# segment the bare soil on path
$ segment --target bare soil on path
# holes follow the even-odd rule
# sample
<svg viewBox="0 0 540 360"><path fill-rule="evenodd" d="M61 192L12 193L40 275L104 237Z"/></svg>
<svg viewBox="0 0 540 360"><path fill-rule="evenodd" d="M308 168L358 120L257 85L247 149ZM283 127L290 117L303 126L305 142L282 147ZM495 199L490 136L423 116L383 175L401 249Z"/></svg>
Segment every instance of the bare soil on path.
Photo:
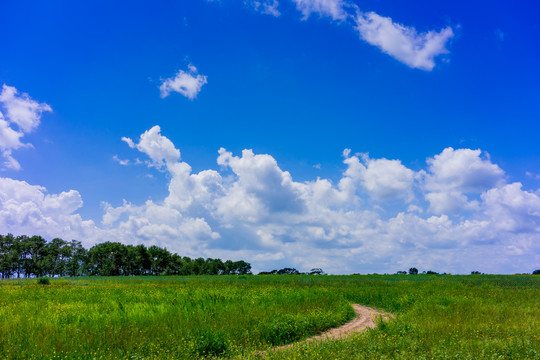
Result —
<svg viewBox="0 0 540 360"><path fill-rule="evenodd" d="M331 329L319 335L307 339L304 341L311 341L342 338L356 332L360 332L368 328L374 328L377 326L375 321L380 315L384 321L388 321L389 319L394 317L392 314L381 312L372 308L356 304L351 304L353 307L356 314L356 317L352 320L339 327Z"/></svg>
<svg viewBox="0 0 540 360"><path fill-rule="evenodd" d="M395 317L393 314L380 311L372 308L357 304L351 304L357 316L352 320L339 327L330 329L321 334L299 341L304 342L320 341L344 338L352 334L366 330L368 328L373 328L377 327L376 320L379 316L385 321ZM272 351L288 348L293 346L298 343L290 344L276 347L271 350ZM260 355L264 355L264 351L257 354Z"/></svg>

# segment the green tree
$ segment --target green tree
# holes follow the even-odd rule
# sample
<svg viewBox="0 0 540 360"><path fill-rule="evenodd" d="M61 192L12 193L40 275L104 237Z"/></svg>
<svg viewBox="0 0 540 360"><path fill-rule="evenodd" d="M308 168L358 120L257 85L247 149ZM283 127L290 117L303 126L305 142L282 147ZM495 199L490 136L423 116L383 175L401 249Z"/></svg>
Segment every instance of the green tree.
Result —
<svg viewBox="0 0 540 360"><path fill-rule="evenodd" d="M162 248L154 245L148 248L148 253L150 258L151 264L151 271L152 275L160 275L167 270L171 257L171 253L164 248Z"/></svg>
<svg viewBox="0 0 540 360"><path fill-rule="evenodd" d="M85 268L90 275L113 276L126 275L127 263L126 265L127 250L123 244L116 242L105 242L93 246L88 252L85 261Z"/></svg>
<svg viewBox="0 0 540 360"><path fill-rule="evenodd" d="M29 276L34 275L37 277L41 277L47 274L47 263L46 259L47 251L46 243L45 239L40 236L35 235L30 237L28 241L28 250L29 262L28 266Z"/></svg>
<svg viewBox="0 0 540 360"><path fill-rule="evenodd" d="M72 240L67 246L69 252L69 256L66 260L65 266L66 276L80 276L84 275L84 264L87 252L82 245L80 241Z"/></svg>
<svg viewBox="0 0 540 360"><path fill-rule="evenodd" d="M251 265L248 263L242 260L232 263L234 264L235 272L236 274L241 275L251 274Z"/></svg>
<svg viewBox="0 0 540 360"><path fill-rule="evenodd" d="M12 276L18 260L19 255L16 248L16 241L15 237L11 234L7 234L6 236L0 236L0 270L1 278L8 278Z"/></svg>
<svg viewBox="0 0 540 360"><path fill-rule="evenodd" d="M67 242L59 238L54 238L51 242L47 243L45 247L45 252L46 256L43 260L45 265L45 272L54 277L55 275L61 276L65 275L66 271L66 264L70 256L71 251Z"/></svg>

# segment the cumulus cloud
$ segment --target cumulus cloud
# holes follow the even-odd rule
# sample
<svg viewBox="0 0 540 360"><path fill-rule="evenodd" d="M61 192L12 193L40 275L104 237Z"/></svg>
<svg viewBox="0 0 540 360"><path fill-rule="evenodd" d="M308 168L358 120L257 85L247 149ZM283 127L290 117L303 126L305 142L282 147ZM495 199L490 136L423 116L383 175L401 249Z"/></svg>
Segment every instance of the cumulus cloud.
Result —
<svg viewBox="0 0 540 360"><path fill-rule="evenodd" d="M292 265L304 271L319 266L332 273L371 272L389 272L406 269L412 266L449 272L469 272L473 270L500 272L526 271L537 263L540 250L540 191L524 190L519 183L507 184L504 180L504 172L479 150L448 148L427 160L425 169L415 173L398 160L374 159L364 154L351 155L351 150L344 151L343 170L337 181L321 178L299 182L269 154L257 154L248 149L237 155L222 148L217 153L217 170L193 171L190 165L180 160L180 152L157 126L141 134L138 142L124 138L128 146L148 156L150 165L158 167L169 175L168 194L164 199L136 204L126 201L118 205L103 202L103 217L100 226L82 219L77 213L82 204L80 194L74 190L48 195L45 188L10 179L0 179L0 228L15 233L34 233L93 241L114 239L122 242L164 246L183 255L243 259L252 263L256 271ZM430 201L429 194L442 199Z"/></svg>
<svg viewBox="0 0 540 360"><path fill-rule="evenodd" d="M22 143L21 138L26 134L31 132L39 126L42 112L52 111L51 107L45 103L39 103L31 98L28 94L24 93L20 94L16 88L8 86L4 84L0 93L0 151L4 159L4 167L15 170L20 170L21 167L17 160L12 157L12 151L24 147L31 147L32 145L28 143Z"/></svg>
<svg viewBox="0 0 540 360"><path fill-rule="evenodd" d="M161 135L161 131L160 127L156 125L141 135L138 144L135 144L132 139L126 137L122 137L122 141L126 142L130 148L138 149L141 152L149 156L151 160L149 165L160 169L167 165L177 162L180 158L180 152L169 139Z"/></svg>
<svg viewBox="0 0 540 360"><path fill-rule="evenodd" d="M303 202L300 197L302 190L300 185L293 182L291 175L286 171L282 171L278 166L274 158L269 155L255 155L252 150L242 150L242 157L233 156L232 153L220 148L217 164L230 167L237 177L236 190L230 193L230 197L223 199L225 203L241 203L246 199L253 204L256 203L259 210L264 209L263 211L273 213L282 211L291 212L301 212L303 207Z"/></svg>
<svg viewBox="0 0 540 360"><path fill-rule="evenodd" d="M426 175L424 188L426 192L426 199L430 202L431 210L436 213L451 213L465 209L473 209L478 207L478 201L470 201L466 194L480 194L488 189L504 184L504 171L497 165L492 163L487 157L483 158L481 150L459 149L448 148L444 149L442 153L427 160L428 171Z"/></svg>
<svg viewBox="0 0 540 360"><path fill-rule="evenodd" d="M415 172L402 165L401 160L375 159L370 159L367 154L361 154L361 157L356 156L348 157L350 151L345 151L345 163L349 166L345 174L349 176L353 181L360 183L363 189L372 197L378 200L404 199L409 200L413 197L412 190L413 183L415 176Z"/></svg>
<svg viewBox="0 0 540 360"><path fill-rule="evenodd" d="M169 96L171 92L177 92L191 100L195 99L201 90L203 85L207 84L207 76L198 74L197 68L190 64L188 67L188 71L179 70L175 76L164 80L160 86L160 93L162 98Z"/></svg>
<svg viewBox="0 0 540 360"><path fill-rule="evenodd" d="M373 12L367 13L359 13L356 18L356 28L363 40L379 48L384 52L402 62L412 68L416 68L424 70L432 70L435 65L434 58L442 54L448 53L446 46L448 40L454 36L453 31L451 27L447 27L439 31L430 31L423 33L418 33L415 28L406 26L393 22L391 18L381 16Z"/></svg>
<svg viewBox="0 0 540 360"><path fill-rule="evenodd" d="M76 212L83 204L80 194L76 191L72 190L58 194L48 194L45 188L41 186L31 185L26 182L5 178L0 178L0 228L10 233L31 235L38 234L49 238L61 236L67 239L78 239L88 244L96 241L99 237L99 232L92 221L85 221Z"/></svg>
<svg viewBox="0 0 540 360"><path fill-rule="evenodd" d="M493 188L482 194L486 214L492 219L496 229L504 231L519 232L524 232L528 231L540 233L540 198L537 194L522 190L522 184L517 182L497 188Z"/></svg>

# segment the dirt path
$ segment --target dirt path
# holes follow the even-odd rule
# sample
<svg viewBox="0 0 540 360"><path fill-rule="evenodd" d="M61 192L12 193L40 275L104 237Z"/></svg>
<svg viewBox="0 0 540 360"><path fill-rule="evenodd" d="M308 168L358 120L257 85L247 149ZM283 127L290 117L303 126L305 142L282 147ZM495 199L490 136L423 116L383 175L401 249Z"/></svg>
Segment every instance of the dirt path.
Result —
<svg viewBox="0 0 540 360"><path fill-rule="evenodd" d="M339 327L331 329L319 335L307 339L304 341L311 341L342 338L356 332L360 332L368 328L375 328L376 326L375 319L380 315L386 322L394 315L387 313L378 311L372 308L371 308L357 304L352 304L356 315L354 319Z"/></svg>
<svg viewBox="0 0 540 360"><path fill-rule="evenodd" d="M337 339L346 337L353 333L360 332L368 328L375 328L376 326L375 320L379 315L386 321L395 317L393 314L378 311L372 308L357 304L351 304L353 307L356 314L356 317L352 320L339 327L328 330L323 333L301 341L309 342L314 341L323 341L329 339ZM291 347L298 343L294 343L285 345L273 348L274 351ZM259 355L263 355L265 353L260 351Z"/></svg>

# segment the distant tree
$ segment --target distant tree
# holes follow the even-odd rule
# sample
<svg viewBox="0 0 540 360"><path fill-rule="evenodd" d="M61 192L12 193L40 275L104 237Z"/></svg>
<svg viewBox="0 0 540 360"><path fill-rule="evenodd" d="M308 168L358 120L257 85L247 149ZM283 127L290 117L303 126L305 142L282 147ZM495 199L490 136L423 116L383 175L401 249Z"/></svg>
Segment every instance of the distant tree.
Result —
<svg viewBox="0 0 540 360"><path fill-rule="evenodd" d="M262 271L257 274L259 275L272 275L277 274L277 272L278 270L273 269L275 270L269 271Z"/></svg>
<svg viewBox="0 0 540 360"><path fill-rule="evenodd" d="M202 275L204 274L206 262L205 262L204 258L200 257L198 258L193 260L191 264L192 273L190 274L197 275Z"/></svg>
<svg viewBox="0 0 540 360"><path fill-rule="evenodd" d="M223 273L224 275L228 275L233 274L234 270L234 266L235 266L233 261L232 260L228 260L224 262L224 268Z"/></svg>
<svg viewBox="0 0 540 360"><path fill-rule="evenodd" d="M259 275L300 275L304 273L299 272L297 269L293 268L286 267L278 270L274 270L266 272L259 272ZM318 269L321 270L322 272L322 269Z"/></svg>
<svg viewBox="0 0 540 360"><path fill-rule="evenodd" d="M151 271L152 275L160 275L167 270L171 257L171 253L164 248L159 247L154 245L148 248L148 254L150 255L151 267Z"/></svg>
<svg viewBox="0 0 540 360"><path fill-rule="evenodd" d="M300 273L297 269L293 268L285 268L278 270L278 274L281 275L299 275Z"/></svg>
<svg viewBox="0 0 540 360"><path fill-rule="evenodd" d="M243 275L251 274L251 265L248 263L242 260L234 262L233 263L234 274Z"/></svg>
<svg viewBox="0 0 540 360"><path fill-rule="evenodd" d="M30 237L23 235L15 237L11 234L0 235L0 278L7 278L24 275L25 277L98 275L103 276L158 275L214 275L235 274L240 275L251 274L251 265L243 260L233 262L229 260L224 262L220 259L209 258L205 259L201 257L193 260L188 257L182 257L177 254L171 254L167 249L154 246L147 248L143 245L125 245L118 242L105 242L97 244L87 251L82 245L80 241L74 240L67 242L59 238L55 238L49 242L39 236Z"/></svg>
<svg viewBox="0 0 540 360"><path fill-rule="evenodd" d="M438 274L438 273L434 271L429 270L425 273L428 274L434 275Z"/></svg>
<svg viewBox="0 0 540 360"><path fill-rule="evenodd" d="M1 278L7 278L11 277L14 271L15 259L18 255L15 250L15 238L12 234L8 234L5 236L0 236L0 272Z"/></svg>
<svg viewBox="0 0 540 360"><path fill-rule="evenodd" d="M400 275L404 275L408 273L405 271L397 271L397 273L395 274Z"/></svg>
<svg viewBox="0 0 540 360"><path fill-rule="evenodd" d="M135 252L135 271L134 275L148 275L151 271L152 265L152 261L148 252L147 248L142 244L136 246L134 250Z"/></svg>
<svg viewBox="0 0 540 360"><path fill-rule="evenodd" d="M214 259L212 267L213 269L217 269L216 275L224 275L226 270L224 262L220 259ZM251 269L251 266L250 267Z"/></svg>
<svg viewBox="0 0 540 360"><path fill-rule="evenodd" d="M473 271L472 270L471 275L479 275L482 273L479 271Z"/></svg>
<svg viewBox="0 0 540 360"><path fill-rule="evenodd" d="M32 274L38 277L41 277L47 274L48 270L48 261L46 260L47 252L46 241L40 236L35 235L28 239L29 262L28 271L30 275Z"/></svg>
<svg viewBox="0 0 540 360"><path fill-rule="evenodd" d="M84 273L84 268L83 266L85 259L87 251L82 245L80 241L74 240L68 243L69 257L66 261L65 267L66 275L69 276L82 276Z"/></svg>
<svg viewBox="0 0 540 360"><path fill-rule="evenodd" d="M180 275L182 270L183 265L183 261L182 257L177 254L172 254L172 255L170 259L168 267L166 270L166 274L169 275Z"/></svg>
<svg viewBox="0 0 540 360"><path fill-rule="evenodd" d="M414 267L413 267L409 269L409 273L410 275L414 275L418 274L418 269Z"/></svg>
<svg viewBox="0 0 540 360"><path fill-rule="evenodd" d="M182 263L183 261L182 267L180 271L180 275L192 275L194 274L193 269L193 260L189 257L186 256L182 258Z"/></svg>
<svg viewBox="0 0 540 360"><path fill-rule="evenodd" d="M535 270L531 273L534 275L540 275L540 269L536 270Z"/></svg>
<svg viewBox="0 0 540 360"><path fill-rule="evenodd" d="M123 244L116 242L104 242L94 246L89 250L85 259L85 268L89 275L112 276L126 275L126 269L127 249Z"/></svg>
<svg viewBox="0 0 540 360"><path fill-rule="evenodd" d="M66 271L66 262L70 255L70 250L67 242L59 238L54 238L53 240L45 245L45 255L43 261L45 273L49 274L51 276L63 276Z"/></svg>
<svg viewBox="0 0 540 360"><path fill-rule="evenodd" d="M324 271L320 268L314 268L310 270L309 275L325 275Z"/></svg>

